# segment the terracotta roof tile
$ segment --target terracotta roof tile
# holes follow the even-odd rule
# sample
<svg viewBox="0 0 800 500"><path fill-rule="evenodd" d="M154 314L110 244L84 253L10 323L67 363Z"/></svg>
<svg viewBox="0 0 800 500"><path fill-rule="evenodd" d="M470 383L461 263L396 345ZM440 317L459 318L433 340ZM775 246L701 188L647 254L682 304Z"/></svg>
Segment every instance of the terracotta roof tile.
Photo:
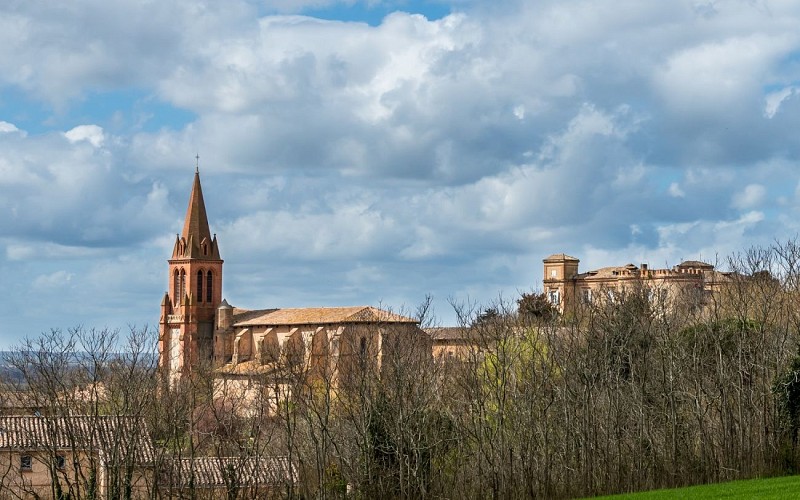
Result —
<svg viewBox="0 0 800 500"><path fill-rule="evenodd" d="M145 423L141 418L122 416L81 416L59 417L25 416L0 416L0 449L64 449L75 448L87 450L103 450L108 457L116 455L123 457L133 450L138 463L149 463L153 461L154 454Z"/></svg>
<svg viewBox="0 0 800 500"><path fill-rule="evenodd" d="M465 327L436 327L434 328L428 328L424 330L434 341L459 340L469 340L475 337L475 335L470 333L470 329Z"/></svg>
<svg viewBox="0 0 800 500"><path fill-rule="evenodd" d="M290 481L296 481L296 474L287 457L271 457L267 458L247 457L195 457L191 458L177 459L172 462L172 468L162 475L162 482L181 488L192 485L196 487L221 487L230 486L251 488L258 485L275 485Z"/></svg>
<svg viewBox="0 0 800 500"><path fill-rule="evenodd" d="M331 307L271 309L234 314L234 325L238 327L242 326L299 325L313 325L345 323L417 323L415 319L396 314L369 306L357 306L353 307Z"/></svg>
<svg viewBox="0 0 800 500"><path fill-rule="evenodd" d="M544 259L545 262L550 261L579 261L579 259L575 257L562 253L553 254Z"/></svg>

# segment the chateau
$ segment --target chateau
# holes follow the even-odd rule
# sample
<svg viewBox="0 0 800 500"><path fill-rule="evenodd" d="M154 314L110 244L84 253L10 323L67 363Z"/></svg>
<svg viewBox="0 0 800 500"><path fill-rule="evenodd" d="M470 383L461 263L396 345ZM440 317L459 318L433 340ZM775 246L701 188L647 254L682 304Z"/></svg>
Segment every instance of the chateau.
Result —
<svg viewBox="0 0 800 500"><path fill-rule="evenodd" d="M402 346L418 346L430 355L430 339L418 326L417 320L369 306L341 307L321 307L248 310L232 306L222 298L223 278L223 262L216 237L210 231L199 174L196 170L182 233L177 235L168 267L169 288L162 299L159 335L159 364L172 383L202 363L207 363L215 369L215 378L224 383L233 384L251 374L268 374L276 370L279 361L296 367L314 377L326 377L335 384L345 383L355 363L368 363L376 369L381 370L384 357Z"/></svg>
<svg viewBox="0 0 800 500"><path fill-rule="evenodd" d="M615 295L631 289L635 286L646 286L649 294L654 298L672 303L682 300L688 300L695 304L701 305L725 283L729 281L729 274L716 271L713 265L698 261L685 261L670 269L650 269L647 263L638 267L633 264L606 267L581 273L579 269L579 259L562 253L551 255L543 260L544 268L543 289L549 300L562 313L571 311L580 304L601 300L614 300Z"/></svg>

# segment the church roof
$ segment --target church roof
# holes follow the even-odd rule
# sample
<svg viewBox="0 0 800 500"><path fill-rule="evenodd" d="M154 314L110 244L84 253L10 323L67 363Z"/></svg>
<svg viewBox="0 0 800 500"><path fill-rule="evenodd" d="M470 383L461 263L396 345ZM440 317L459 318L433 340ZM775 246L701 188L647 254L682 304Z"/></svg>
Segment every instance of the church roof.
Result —
<svg viewBox="0 0 800 500"><path fill-rule="evenodd" d="M315 324L360 323L418 323L415 319L396 314L369 306L356 306L354 307L327 307L271 309L256 311L243 311L239 314L234 314L234 326L306 325Z"/></svg>
<svg viewBox="0 0 800 500"><path fill-rule="evenodd" d="M205 238L210 242L211 236L199 176L199 171L196 171L184 225L182 233L182 237L188 241L190 236L193 236L197 244Z"/></svg>
<svg viewBox="0 0 800 500"><path fill-rule="evenodd" d="M176 242L172 258L193 258L220 259L216 238L211 235L198 171L196 170L182 233Z"/></svg>

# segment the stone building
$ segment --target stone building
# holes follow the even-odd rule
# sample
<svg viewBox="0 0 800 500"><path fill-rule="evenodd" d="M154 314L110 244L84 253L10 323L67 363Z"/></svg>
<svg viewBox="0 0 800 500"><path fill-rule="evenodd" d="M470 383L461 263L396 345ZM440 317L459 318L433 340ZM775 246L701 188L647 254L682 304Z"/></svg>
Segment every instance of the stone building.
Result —
<svg viewBox="0 0 800 500"><path fill-rule="evenodd" d="M136 417L85 415L63 417L25 416L0 416L0 498L37 498L50 498L55 495L57 482L66 497L80 498L92 495L87 478L96 480L96 493L101 498L121 497L126 488L131 488L134 498L146 498L153 481L154 451L144 421Z"/></svg>
<svg viewBox="0 0 800 500"><path fill-rule="evenodd" d="M579 271L579 259L560 252L543 259L544 269L543 289L549 300L562 313L572 311L581 304L591 303L600 300L613 300L621 293L642 286L651 297L670 304L683 303L701 306L729 280L729 274L716 271L713 265L698 261L685 261L671 268L659 269L651 269L648 264L605 267L584 272Z"/></svg>
<svg viewBox="0 0 800 500"><path fill-rule="evenodd" d="M204 361L214 367L220 384L235 385L255 375L267 375L274 372L278 366L294 365L312 377L325 377L337 384L345 380L354 365L368 363L380 371L385 357L400 345L431 354L430 338L418 327L418 322L414 319L369 306L341 307L319 307L247 310L232 306L222 299L223 265L216 237L210 231L199 175L196 171L182 234L176 236L172 256L168 263L169 287L162 300L159 339L160 366L173 382Z"/></svg>

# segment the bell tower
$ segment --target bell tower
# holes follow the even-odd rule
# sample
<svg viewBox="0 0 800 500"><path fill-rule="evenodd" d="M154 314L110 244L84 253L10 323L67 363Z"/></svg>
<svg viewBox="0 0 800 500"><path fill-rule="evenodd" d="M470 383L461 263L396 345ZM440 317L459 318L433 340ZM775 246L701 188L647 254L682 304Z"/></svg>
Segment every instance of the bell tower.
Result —
<svg viewBox="0 0 800 500"><path fill-rule="evenodd" d="M211 360L213 355L213 337L215 313L221 302L223 261L220 257L216 236L210 233L198 169L196 170L182 233L176 236L172 256L168 261L168 290L162 299L159 335L159 365L168 378L170 384L191 371L198 363Z"/></svg>

